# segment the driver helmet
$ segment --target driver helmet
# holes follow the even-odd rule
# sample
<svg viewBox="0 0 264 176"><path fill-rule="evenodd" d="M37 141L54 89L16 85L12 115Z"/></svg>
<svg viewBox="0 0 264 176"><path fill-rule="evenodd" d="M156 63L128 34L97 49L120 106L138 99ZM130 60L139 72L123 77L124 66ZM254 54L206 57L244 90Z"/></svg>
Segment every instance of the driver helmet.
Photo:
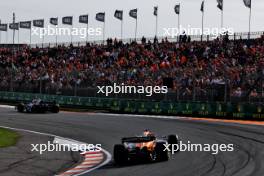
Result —
<svg viewBox="0 0 264 176"><path fill-rule="evenodd" d="M151 131L147 129L145 131L144 129L143 135L147 137L152 136L154 136L154 133Z"/></svg>

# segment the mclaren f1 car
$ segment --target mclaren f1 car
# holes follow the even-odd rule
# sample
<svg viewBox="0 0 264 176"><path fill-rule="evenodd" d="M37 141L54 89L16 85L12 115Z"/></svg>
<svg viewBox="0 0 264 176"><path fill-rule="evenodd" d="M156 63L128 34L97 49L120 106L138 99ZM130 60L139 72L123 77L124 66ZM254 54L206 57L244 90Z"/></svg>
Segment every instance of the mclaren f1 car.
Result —
<svg viewBox="0 0 264 176"><path fill-rule="evenodd" d="M143 135L142 136L130 137L126 137L122 138L121 143L122 144L116 144L114 147L113 156L114 154L114 160L117 165L124 165L131 161L150 162L163 161L167 161L169 158L169 153L167 149L166 151L166 144L178 144L178 136L176 135L169 135L166 137L159 138L154 135L153 133L148 130L145 130Z"/></svg>

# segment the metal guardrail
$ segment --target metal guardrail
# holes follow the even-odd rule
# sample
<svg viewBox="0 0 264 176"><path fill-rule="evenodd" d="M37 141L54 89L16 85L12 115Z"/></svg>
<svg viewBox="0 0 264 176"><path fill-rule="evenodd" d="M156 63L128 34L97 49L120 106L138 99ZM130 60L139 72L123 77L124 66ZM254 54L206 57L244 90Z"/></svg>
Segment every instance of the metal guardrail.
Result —
<svg viewBox="0 0 264 176"><path fill-rule="evenodd" d="M179 102L185 101L194 102L201 102L199 101L208 102L223 102L227 103L228 102L235 103L242 102L246 103L250 102L255 103L259 103L264 102L264 91L258 92L258 96L251 96L247 94L244 94L240 97L232 95L232 89L228 86L223 86L213 85L209 87L201 89L200 87L194 87L190 90L187 91L186 88L180 88L175 90L169 89L169 92L166 94L154 94L151 96L146 96L146 94L116 94L112 93L107 96L104 94L98 92L99 88L85 87L79 87L76 85L69 88L59 88L47 86L39 80L34 83L28 84L23 83L23 84L14 83L12 92L33 93L51 95L70 96L83 97L107 98L114 98L132 100L162 101ZM10 85L5 86L0 86L0 91L10 91Z"/></svg>
<svg viewBox="0 0 264 176"><path fill-rule="evenodd" d="M8 92L4 92L0 91L0 101L9 102L13 102L30 101L35 98L40 98L44 101L56 101L61 105L65 107L78 108L87 108L85 109L94 108L108 110L115 112L122 113L128 113L151 114L158 114L162 115L166 114L171 115L179 115L201 117L216 117L220 118L221 117L235 119L245 119L264 120L264 104L262 103L255 104L249 103L224 103L216 102L212 103L202 102L179 102L157 101L130 100L125 100L113 98L101 98L83 97L61 96L56 95L34 94L28 93Z"/></svg>
<svg viewBox="0 0 264 176"><path fill-rule="evenodd" d="M259 31L255 32L250 32L252 33L244 32L239 32L232 34L234 35L229 35L229 39L231 40L248 39L248 38L253 39L259 38L264 35L264 31ZM84 46L88 43L85 41L76 41L72 42L68 42L50 43L41 43L31 44L30 46L34 48L35 47L54 47L58 45L71 46L69 45L77 46ZM190 35L191 41L211 41L215 39L215 36L213 35L202 35L204 36L198 35ZM157 37L158 41L161 41L166 38L168 41L173 42L177 42L179 38L178 36L174 37L166 36L160 36L162 37ZM135 41L138 43L141 43L142 39L143 38L125 38L127 39L122 39L123 43L131 43ZM93 41L87 41L91 44L98 45L104 44L106 42L102 40L95 40ZM145 37L146 41L154 42L154 38L156 37ZM217 36L220 37L222 36ZM119 40L121 39L116 39Z"/></svg>

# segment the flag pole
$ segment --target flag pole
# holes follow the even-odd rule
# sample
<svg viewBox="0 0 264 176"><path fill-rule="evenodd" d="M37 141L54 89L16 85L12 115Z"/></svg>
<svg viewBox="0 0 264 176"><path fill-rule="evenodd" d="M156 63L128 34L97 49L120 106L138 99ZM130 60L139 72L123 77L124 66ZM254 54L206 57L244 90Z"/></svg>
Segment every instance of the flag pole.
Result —
<svg viewBox="0 0 264 176"><path fill-rule="evenodd" d="M86 43L88 43L89 35L89 31L88 33L89 27L89 19L86 20L88 20L87 23L87 29L86 33L87 35L86 39ZM89 18L89 14L87 14L87 18Z"/></svg>
<svg viewBox="0 0 264 176"><path fill-rule="evenodd" d="M178 29L180 29L180 13L179 11L178 18ZM179 5L180 5L180 4L179 3Z"/></svg>
<svg viewBox="0 0 264 176"><path fill-rule="evenodd" d="M181 36L180 31L181 33L180 28L180 12L179 10L178 19L178 32L179 30L178 39L178 43L180 39L180 34ZM179 2L179 6L180 8L180 4Z"/></svg>
<svg viewBox="0 0 264 176"><path fill-rule="evenodd" d="M104 14L104 18L103 29L103 45L105 41L105 23L106 19L105 21L105 16Z"/></svg>
<svg viewBox="0 0 264 176"><path fill-rule="evenodd" d="M1 45L2 36L1 38L2 31L0 31L0 43ZM0 19L0 23L1 25L1 21Z"/></svg>
<svg viewBox="0 0 264 176"><path fill-rule="evenodd" d="M73 20L71 22L71 45L73 41L72 30L73 32ZM72 18L73 19L73 15Z"/></svg>
<svg viewBox="0 0 264 176"><path fill-rule="evenodd" d="M44 41L45 35L43 35L42 42L42 49L44 46ZM45 28L45 24L43 24L43 28Z"/></svg>
<svg viewBox="0 0 264 176"><path fill-rule="evenodd" d="M18 45L19 43L19 39L20 31L18 29Z"/></svg>
<svg viewBox="0 0 264 176"><path fill-rule="evenodd" d="M121 25L121 40L123 40L123 18L122 16Z"/></svg>
<svg viewBox="0 0 264 176"><path fill-rule="evenodd" d="M15 42L15 27L14 29L15 21L15 13L13 13L13 46Z"/></svg>
<svg viewBox="0 0 264 176"><path fill-rule="evenodd" d="M72 45L73 38L72 34L73 28L73 22L72 20L71 29L71 43Z"/></svg>
<svg viewBox="0 0 264 176"><path fill-rule="evenodd" d="M5 38L7 44L8 42L8 33L10 32L6 31L6 37Z"/></svg>
<svg viewBox="0 0 264 176"><path fill-rule="evenodd" d="M44 46L44 38L45 36L43 34L42 43L42 49Z"/></svg>
<svg viewBox="0 0 264 176"><path fill-rule="evenodd" d="M158 14L159 14L157 9L156 22L156 29L155 34L156 38L158 34ZM158 9L158 6L157 7Z"/></svg>
<svg viewBox="0 0 264 176"><path fill-rule="evenodd" d="M222 2L221 18L221 27L223 30L223 16L224 4L224 0Z"/></svg>
<svg viewBox="0 0 264 176"><path fill-rule="evenodd" d="M249 28L248 39L250 39L251 25L251 9L252 5L250 1L250 5L249 18Z"/></svg>
<svg viewBox="0 0 264 176"><path fill-rule="evenodd" d="M201 41L203 41L204 29L204 8L203 6L202 17L202 32ZM204 2L204 1L203 0L203 2Z"/></svg>
<svg viewBox="0 0 264 176"><path fill-rule="evenodd" d="M30 39L29 37L30 43L30 47L31 45L31 37L32 27L30 27L30 37L29 35Z"/></svg>
<svg viewBox="0 0 264 176"><path fill-rule="evenodd" d="M137 22L137 18L136 17L136 21L135 32L135 43L137 39L137 24L138 26Z"/></svg>
<svg viewBox="0 0 264 176"><path fill-rule="evenodd" d="M20 25L19 27L20 23L18 21L18 25L17 36L17 44L19 44L19 37L20 33L19 29ZM15 32L16 32L16 31L15 30Z"/></svg>
<svg viewBox="0 0 264 176"><path fill-rule="evenodd" d="M56 46L57 48L58 41L57 30L57 26L59 25L56 25L55 28L56 28L55 41Z"/></svg>

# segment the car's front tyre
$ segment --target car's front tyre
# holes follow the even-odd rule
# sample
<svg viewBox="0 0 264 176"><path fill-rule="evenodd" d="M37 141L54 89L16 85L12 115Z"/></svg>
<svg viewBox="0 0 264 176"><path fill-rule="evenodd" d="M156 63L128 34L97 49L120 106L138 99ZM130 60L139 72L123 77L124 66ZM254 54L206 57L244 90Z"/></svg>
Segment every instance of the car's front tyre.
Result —
<svg viewBox="0 0 264 176"><path fill-rule="evenodd" d="M166 150L165 149L164 143L157 143L155 147L156 161L168 161L169 157L168 155L168 151Z"/></svg>
<svg viewBox="0 0 264 176"><path fill-rule="evenodd" d="M59 113L59 106L53 106L51 110L52 113Z"/></svg>
<svg viewBox="0 0 264 176"><path fill-rule="evenodd" d="M17 105L17 111L20 112L24 112L25 106L24 108L24 104L20 103L22 104Z"/></svg>
<svg viewBox="0 0 264 176"><path fill-rule="evenodd" d="M169 135L168 138L167 142L168 140L168 144L170 144L170 150L172 150L172 145L177 144L178 144L178 139L176 135Z"/></svg>

